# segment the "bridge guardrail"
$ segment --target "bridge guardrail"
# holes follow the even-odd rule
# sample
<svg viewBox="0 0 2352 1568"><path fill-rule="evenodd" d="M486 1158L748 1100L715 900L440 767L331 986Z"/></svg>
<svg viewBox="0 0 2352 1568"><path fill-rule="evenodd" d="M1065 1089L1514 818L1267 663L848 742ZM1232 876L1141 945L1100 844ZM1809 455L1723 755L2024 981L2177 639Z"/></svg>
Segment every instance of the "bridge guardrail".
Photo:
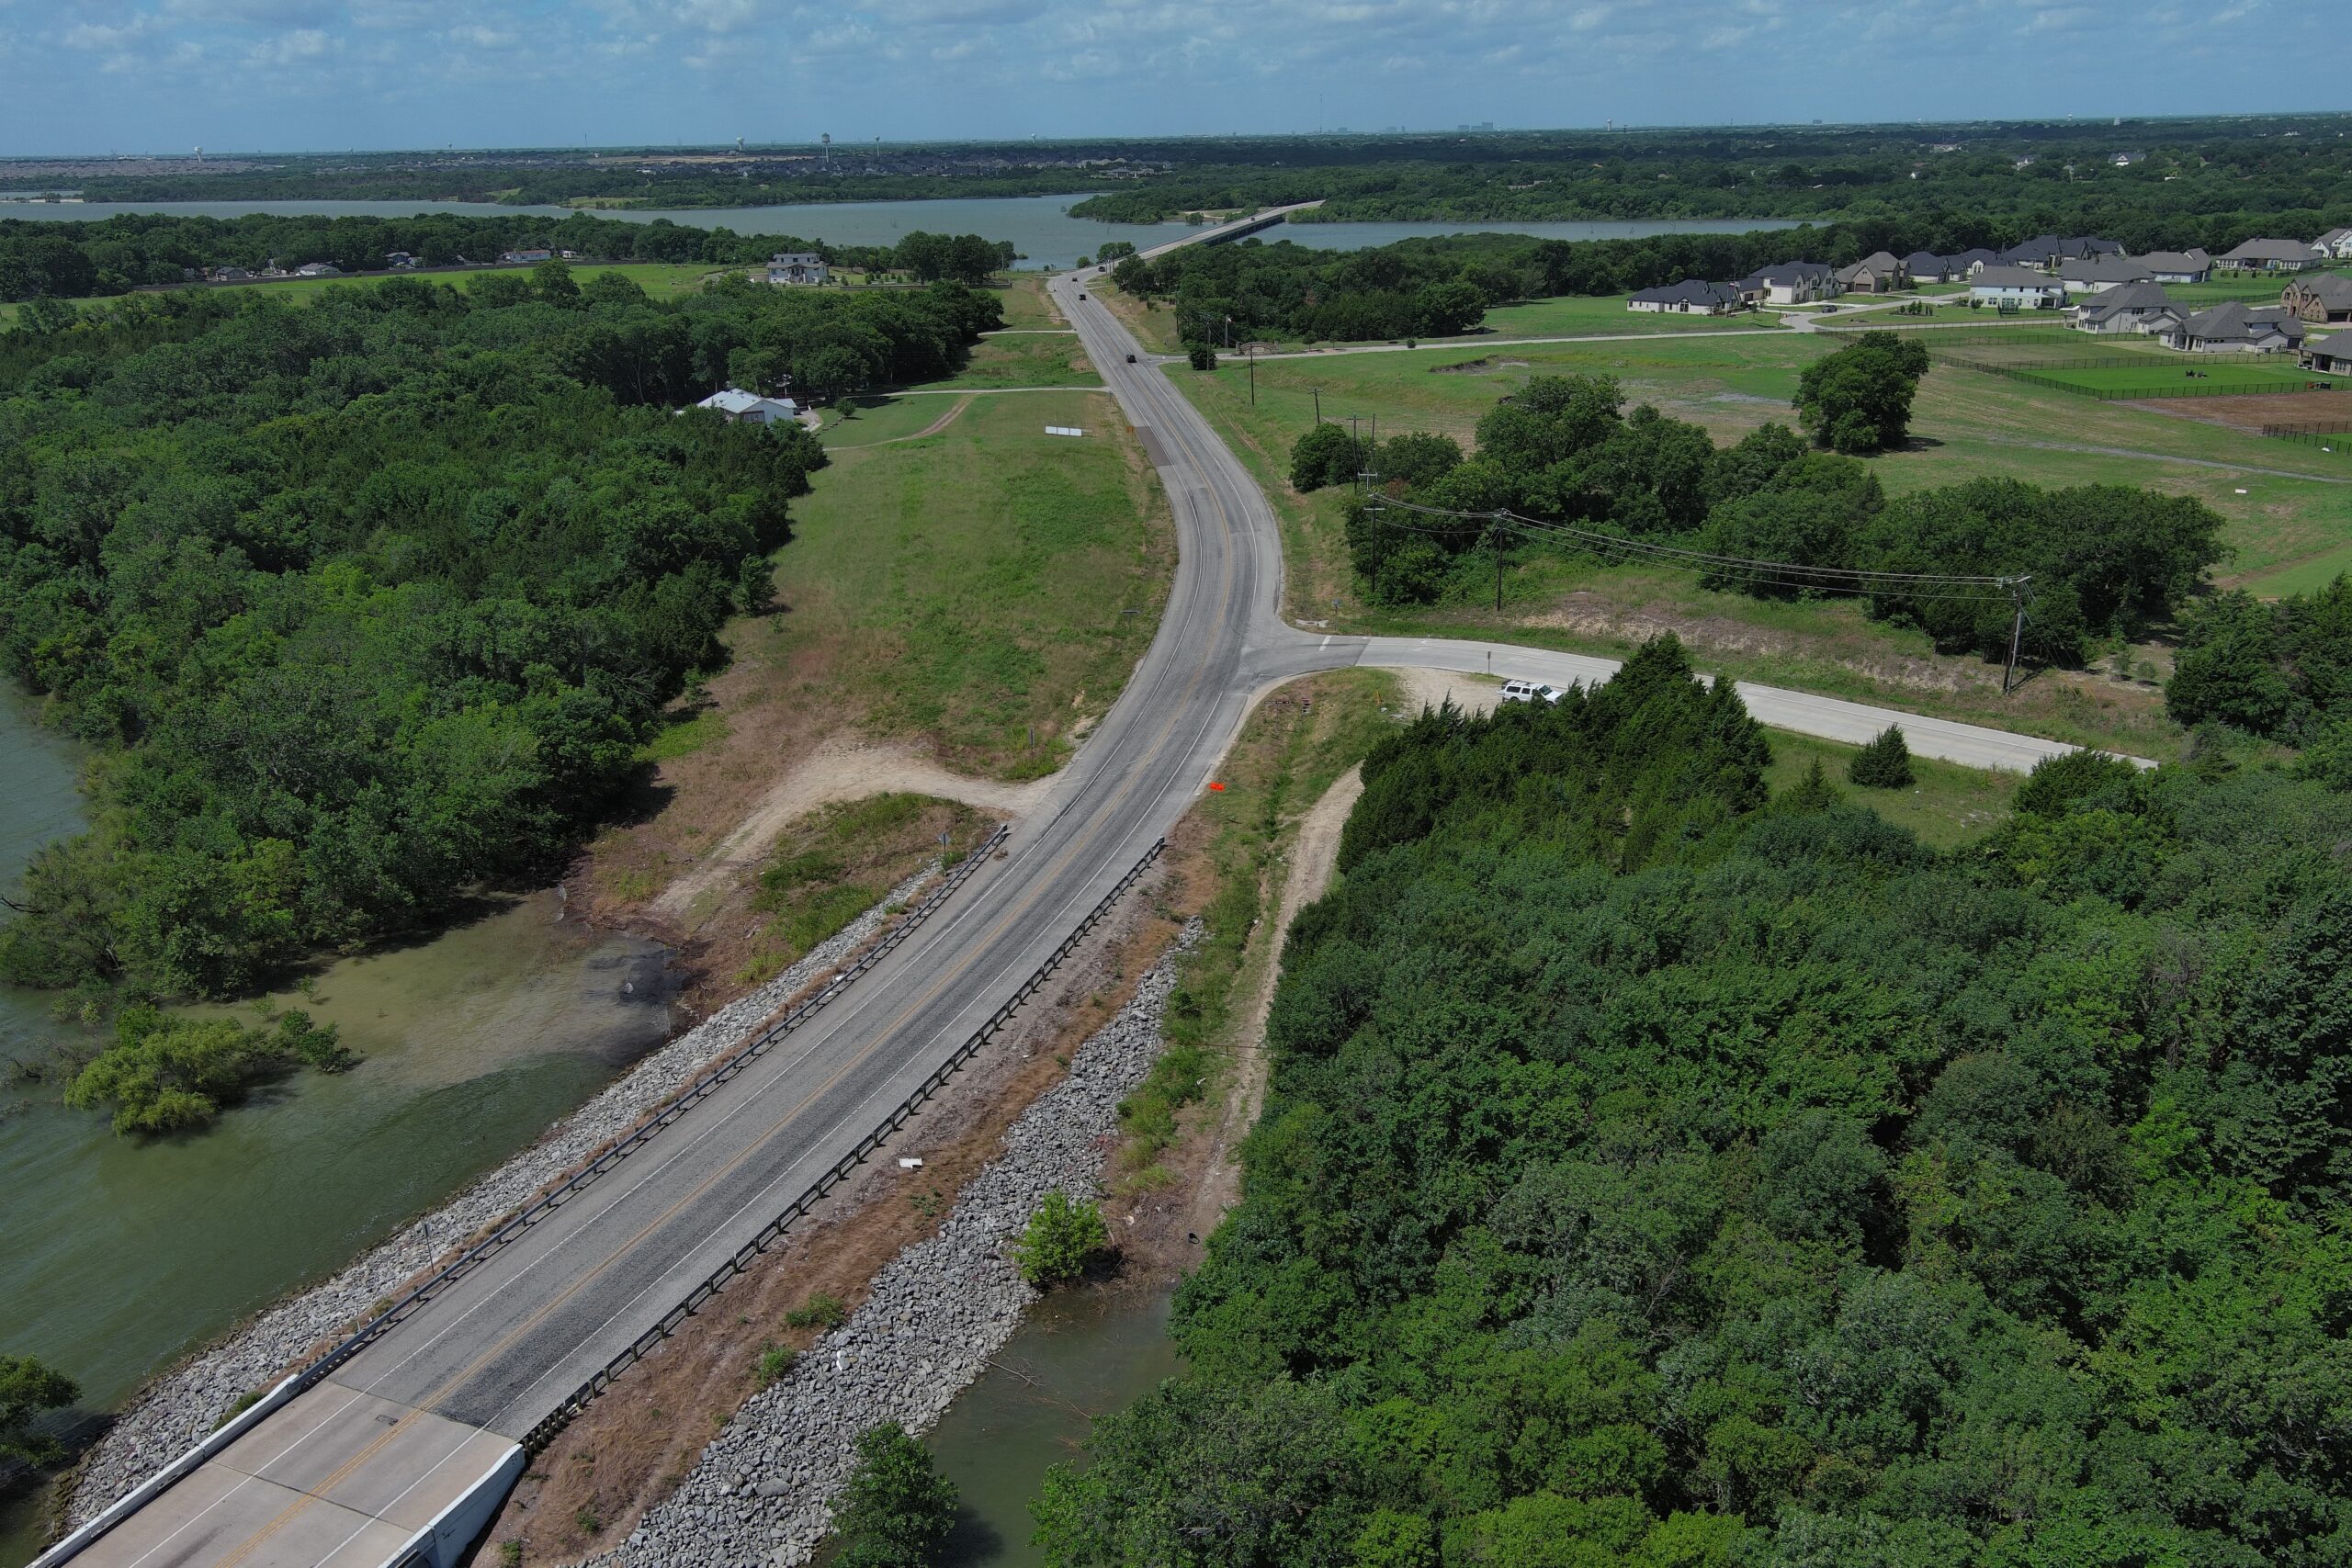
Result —
<svg viewBox="0 0 2352 1568"><path fill-rule="evenodd" d="M798 1219L851 1174L980 1050L1047 978L1165 851L1166 840L1159 838L1080 920L1037 969L941 1066L936 1068L870 1133L659 1320L568 1396L526 1435L522 1445L535 1455L622 1373L669 1337L718 1292L753 1264Z"/></svg>
<svg viewBox="0 0 2352 1568"><path fill-rule="evenodd" d="M456 1281L469 1274L679 1119L687 1110L764 1055L907 939L1000 847L1010 829L1001 824L931 893L853 964L837 972L824 987L686 1087L652 1118L586 1166L518 1211L498 1228L307 1367L283 1380L261 1398L33 1560L30 1568L59 1568L149 1502L230 1446L271 1414L311 1387Z"/></svg>

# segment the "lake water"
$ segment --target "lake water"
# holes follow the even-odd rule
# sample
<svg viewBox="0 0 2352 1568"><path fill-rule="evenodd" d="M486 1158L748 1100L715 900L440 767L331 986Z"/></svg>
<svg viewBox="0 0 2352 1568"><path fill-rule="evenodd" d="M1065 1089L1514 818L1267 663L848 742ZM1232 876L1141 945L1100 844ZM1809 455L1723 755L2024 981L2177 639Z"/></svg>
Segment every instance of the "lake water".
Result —
<svg viewBox="0 0 2352 1568"><path fill-rule="evenodd" d="M1149 225L1105 223L1069 215L1083 194L1003 198L955 198L665 211L599 210L592 215L639 222L663 219L684 225L855 245L894 243L910 231L975 234L1012 243L1026 266L1067 268L1110 240L1126 240L1144 249L1193 231L1182 222ZM1281 226L1264 235L1326 250L1356 250L1414 236L1465 232L1504 232L1565 239L1633 238L1671 232L1737 232L1792 226L1782 220L1684 220L1523 223L1310 223ZM226 219L246 214L404 217L424 212L465 216L569 216L568 208L454 202L388 201L256 201L245 202L22 204L0 202L0 218L95 221L123 214L161 212Z"/></svg>
<svg viewBox="0 0 2352 1568"><path fill-rule="evenodd" d="M400 1224L516 1152L668 1032L661 948L563 921L560 899L549 893L507 901L438 939L334 964L320 975L313 998L278 997L335 1024L364 1062L345 1076L296 1075L229 1111L211 1130L182 1139L143 1143L115 1137L102 1116L67 1110L49 1084L0 1091L0 1352L35 1355L75 1378L93 1409L115 1404L156 1371L287 1291L334 1270ZM80 828L74 756L12 701L0 700L0 888L13 892L26 861L44 843ZM0 988L0 1055L33 1057L58 1034L44 995ZM0 1517L0 1564L25 1562L35 1544L24 1501Z"/></svg>

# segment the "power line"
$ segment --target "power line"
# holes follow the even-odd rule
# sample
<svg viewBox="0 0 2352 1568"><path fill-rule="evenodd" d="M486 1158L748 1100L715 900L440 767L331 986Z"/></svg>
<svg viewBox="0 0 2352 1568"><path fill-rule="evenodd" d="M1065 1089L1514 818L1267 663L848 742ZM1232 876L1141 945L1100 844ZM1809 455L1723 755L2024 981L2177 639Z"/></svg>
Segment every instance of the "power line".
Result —
<svg viewBox="0 0 2352 1568"><path fill-rule="evenodd" d="M1385 515L1399 511L1474 525L1492 541L1494 530L1508 529L1531 537L1566 539L1623 564L1645 562L1702 572L1718 582L1811 592L1904 599L1916 603L2008 604L2012 612L2012 628L2002 688L2004 695L2012 691L2032 580L2030 574L1987 575L1899 572L1775 561L1717 554L1581 528L1570 524L1526 517L1506 509L1475 512L1430 506L1374 492L1366 497L1366 512L1382 515L1384 527L1458 539L1465 530L1460 527L1419 526ZM1501 594L1501 554L1496 547L1496 601L1499 612ZM1377 478L1367 469L1363 477L1368 490Z"/></svg>

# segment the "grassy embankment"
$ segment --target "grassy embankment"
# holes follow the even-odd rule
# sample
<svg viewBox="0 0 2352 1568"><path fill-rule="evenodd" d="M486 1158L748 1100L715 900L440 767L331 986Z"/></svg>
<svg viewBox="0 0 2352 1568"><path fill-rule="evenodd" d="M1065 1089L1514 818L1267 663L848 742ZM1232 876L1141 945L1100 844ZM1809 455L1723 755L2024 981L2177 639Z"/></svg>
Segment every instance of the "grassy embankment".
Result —
<svg viewBox="0 0 2352 1568"><path fill-rule="evenodd" d="M910 398L863 410L828 433L834 458L795 508L794 537L775 557L775 612L732 622L725 636L731 660L653 748L645 813L598 840L586 884L601 909L636 911L709 857L729 832L756 815L788 772L831 739L885 743L870 764L852 764L857 794L903 788L901 757L920 752L967 776L1018 781L1050 772L1118 693L1153 633L1174 564L1169 510L1139 448L1103 395L1078 390L1001 398ZM740 877L695 900L692 919L714 945L705 973L743 974L797 947L767 921L751 937L753 895ZM884 877L845 864L842 883L868 891ZM1046 423L1082 425L1085 439L1046 437ZM820 896L827 883L813 879L791 890L802 901ZM953 414L935 434L910 436Z"/></svg>
<svg viewBox="0 0 2352 1568"><path fill-rule="evenodd" d="M1250 717L1218 771L1225 790L1205 793L1170 839L1174 863L1186 877L1206 877L1205 938L1182 960L1163 1029L1168 1044L1143 1085L1119 1108L1124 1139L1114 1166L1114 1181L1124 1192L1155 1190L1176 1179L1162 1156L1199 1121L1190 1107L1216 1105L1247 1021L1239 1000L1254 995L1277 946L1274 918L1282 895L1287 856L1301 821L1338 777L1360 761L1396 716L1397 682L1385 671L1355 669L1325 672L1293 683L1270 695Z"/></svg>
<svg viewBox="0 0 2352 1568"><path fill-rule="evenodd" d="M1541 345L1467 356L1458 348L1261 364L1256 409L1250 407L1245 369L1230 363L1212 376L1172 367L1169 373L1227 435L1273 495L1285 529L1291 614L1349 630L1489 634L1502 626L1521 639L1621 653L1665 626L1682 633L1711 669L1863 700L1884 700L1893 690L1912 709L2160 756L2175 754L2178 742L2152 684L2052 671L2003 700L1995 670L1973 660L1940 658L1918 634L1871 622L1855 604L1778 604L1703 590L1680 574L1528 560L1511 571L1501 617L1472 602L1412 612L1379 612L1356 604L1340 527L1341 496L1297 496L1285 484L1289 446L1310 423L1316 389L1327 412L1379 414L1384 432L1439 429L1468 442L1479 415L1532 374L1607 373L1620 378L1630 398L1704 425L1724 443L1769 420L1787 421L1798 371L1838 343L1784 333L1674 342ZM2225 517L2235 558L2222 569L2223 581L2270 593L2352 562L2352 491L2330 454L2118 403L2103 403L1970 370L1939 367L1925 379L1914 414L1915 446L1873 461L1890 494L1992 474L2052 486L2106 481L2197 495Z"/></svg>

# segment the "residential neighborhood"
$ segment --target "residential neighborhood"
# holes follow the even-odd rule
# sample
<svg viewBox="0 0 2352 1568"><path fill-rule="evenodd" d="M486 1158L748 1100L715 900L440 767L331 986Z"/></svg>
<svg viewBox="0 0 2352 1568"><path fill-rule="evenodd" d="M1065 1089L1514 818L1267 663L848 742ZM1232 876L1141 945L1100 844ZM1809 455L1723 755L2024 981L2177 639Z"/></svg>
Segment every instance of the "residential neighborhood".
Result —
<svg viewBox="0 0 2352 1568"><path fill-rule="evenodd" d="M2041 234L1998 252L1979 248L1947 256L1918 250L1900 257L1883 249L1842 267L1799 258L1766 267L1735 283L1694 278L1632 293L1628 310L1721 316L1768 307L1803 309L1853 296L1880 296L1962 286L1965 294L1951 300L2000 315L2063 311L2065 324L2086 334L2142 336L2183 354L2296 354L2301 367L2331 375L2352 362L2352 332L2339 358L2327 337L2306 342L2307 328L2352 322L2352 276L2325 269L2331 262L2352 259L2352 228L2332 229L2311 241L2252 238L2217 257L2201 248L2131 255L2120 243L2100 236ZM2244 278L2250 291L2270 277L2284 283L2278 299L2175 298L2165 288L2211 285L2217 277Z"/></svg>

